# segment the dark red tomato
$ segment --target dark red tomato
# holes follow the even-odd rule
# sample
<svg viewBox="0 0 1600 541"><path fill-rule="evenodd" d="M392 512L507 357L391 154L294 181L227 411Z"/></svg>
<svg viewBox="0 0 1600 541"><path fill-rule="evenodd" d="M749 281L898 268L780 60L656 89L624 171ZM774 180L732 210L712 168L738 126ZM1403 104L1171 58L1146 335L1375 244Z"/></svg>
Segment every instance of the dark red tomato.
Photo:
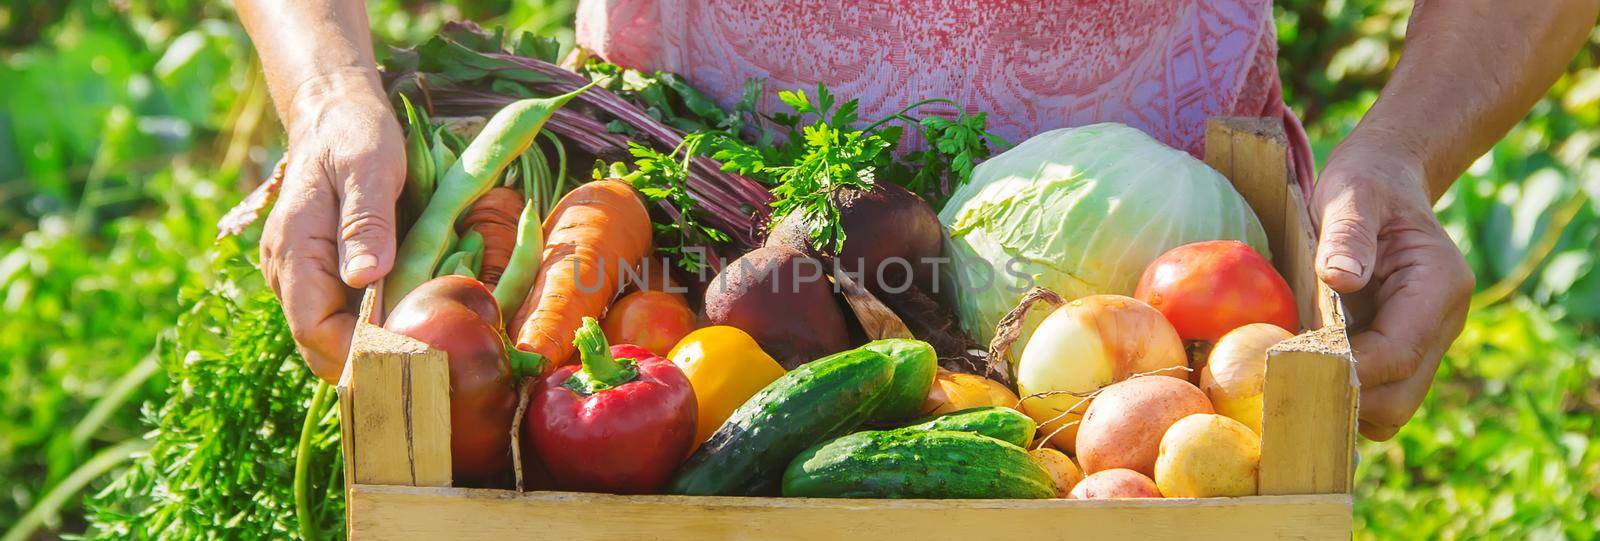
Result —
<svg viewBox="0 0 1600 541"><path fill-rule="evenodd" d="M695 315L681 295L657 291L638 291L622 297L609 308L601 325L607 340L614 344L632 344L643 348L658 356L664 356L686 335L695 328Z"/></svg>
<svg viewBox="0 0 1600 541"><path fill-rule="evenodd" d="M463 486L486 486L499 484L511 471L510 432L517 401L504 340L500 331L486 320L486 314L498 321L498 310L490 296L487 312L471 288L459 284L434 284L452 276L438 278L424 284L405 297L390 314L384 328L422 342L447 354L450 381L452 462L456 483ZM488 295L484 287L473 279L472 284Z"/></svg>
<svg viewBox="0 0 1600 541"><path fill-rule="evenodd" d="M429 299L429 303L443 300L458 303L478 314L484 321L497 329L503 328L502 314L492 293L484 284L475 279L458 275L445 275L430 280L420 285L405 297L401 303L409 299ZM395 304L395 310L399 310L401 304Z"/></svg>
<svg viewBox="0 0 1600 541"><path fill-rule="evenodd" d="M1263 256L1242 242L1228 240L1198 242L1177 247L1161 255L1143 272L1134 296L1159 310L1176 329L1182 339L1213 342L1231 330L1250 323L1270 323L1291 331L1300 329L1294 296L1286 281Z"/></svg>

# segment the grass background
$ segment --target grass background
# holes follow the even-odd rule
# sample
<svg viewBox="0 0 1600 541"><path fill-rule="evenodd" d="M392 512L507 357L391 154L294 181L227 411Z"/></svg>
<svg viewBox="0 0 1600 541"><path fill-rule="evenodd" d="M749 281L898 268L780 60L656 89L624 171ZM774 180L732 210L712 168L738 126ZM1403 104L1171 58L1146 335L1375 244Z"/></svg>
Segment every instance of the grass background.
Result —
<svg viewBox="0 0 1600 541"><path fill-rule="evenodd" d="M218 303L215 298L260 296L259 285L218 260L246 249L213 243L215 220L280 156L283 142L249 45L226 2L195 0L61 1L0 0L0 308L0 527L38 523L34 539L83 532L100 536L141 535L127 528L152 501L170 503L161 519L233 537L298 535L289 496L268 490L242 492L229 499L181 499L282 480L294 459L269 444L297 434L313 383L293 371L231 374L229 361L246 349L278 368L299 363L287 350L209 345L220 317L249 302ZM1478 275L1479 289L1465 332L1448 354L1423 410L1392 442L1361 444L1356 511L1357 537L1595 539L1600 521L1600 269L1596 259L1600 229L1600 35L1595 33L1554 89L1510 135L1476 163L1439 204L1437 211ZM1285 0L1277 2L1281 66L1288 102L1305 119L1319 157L1360 119L1399 55L1410 1ZM446 20L466 18L570 38L571 1L467 0L440 2L368 1L379 40L402 45L425 37ZM259 457L215 479L182 481L187 460L206 460L204 439L162 438L176 421L204 427L218 414L245 410L253 414L224 422L261 446ZM215 392L254 381L267 390L242 405L206 409L193 404L223 404L240 396ZM262 331L281 339L281 322L262 321ZM317 515L337 526L336 501Z"/></svg>

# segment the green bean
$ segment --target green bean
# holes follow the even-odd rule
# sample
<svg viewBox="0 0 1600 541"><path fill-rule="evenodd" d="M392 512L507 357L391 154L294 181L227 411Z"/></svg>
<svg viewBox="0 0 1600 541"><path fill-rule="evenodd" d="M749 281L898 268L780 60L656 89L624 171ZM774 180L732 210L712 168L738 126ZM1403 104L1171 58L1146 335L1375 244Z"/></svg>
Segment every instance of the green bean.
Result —
<svg viewBox="0 0 1600 541"><path fill-rule="evenodd" d="M455 250L462 251L476 254L480 259L485 247L484 239L481 234L475 230L467 232L456 245Z"/></svg>
<svg viewBox="0 0 1600 541"><path fill-rule="evenodd" d="M543 192L543 187L549 187L552 191L561 189L566 173L566 156L563 145L555 137L550 136L558 157L558 166L554 182L547 178L542 182L535 182L531 174L525 179L524 186L525 205L519 217L517 235L512 253L493 293L501 309L505 324L509 324L530 292L542 262L544 243L542 228L542 215L547 209L535 192ZM544 178L550 174L546 168ZM534 153L541 152L535 147Z"/></svg>
<svg viewBox="0 0 1600 541"><path fill-rule="evenodd" d="M441 126L433 132L431 145L433 162L435 170L441 172L448 171L453 165L456 160L456 154L450 147L442 135L448 132Z"/></svg>
<svg viewBox="0 0 1600 541"><path fill-rule="evenodd" d="M524 207L519 217L518 228L515 245L508 263L494 289L493 294L501 308L503 317L508 324L528 294L534 282L541 263L544 242L542 228L542 220L538 210L530 201Z"/></svg>
<svg viewBox="0 0 1600 541"><path fill-rule="evenodd" d="M459 251L451 254L444 259L436 276L458 275L476 278L478 272L470 266L471 252Z"/></svg>
<svg viewBox="0 0 1600 541"><path fill-rule="evenodd" d="M436 166L435 151L430 149L429 139L430 125L425 112L416 109L405 95L401 93L401 100L404 107L409 131L406 138L406 148L407 172L400 199L399 209L405 219L417 217L427 205L434 191L438 174Z"/></svg>
<svg viewBox="0 0 1600 541"><path fill-rule="evenodd" d="M446 241L461 216L474 201L494 186L507 165L527 149L555 110L589 87L551 98L527 99L511 103L494 115L440 180L431 200L411 228L399 248L394 269L385 281L384 299L401 299L413 289L430 278L449 248Z"/></svg>

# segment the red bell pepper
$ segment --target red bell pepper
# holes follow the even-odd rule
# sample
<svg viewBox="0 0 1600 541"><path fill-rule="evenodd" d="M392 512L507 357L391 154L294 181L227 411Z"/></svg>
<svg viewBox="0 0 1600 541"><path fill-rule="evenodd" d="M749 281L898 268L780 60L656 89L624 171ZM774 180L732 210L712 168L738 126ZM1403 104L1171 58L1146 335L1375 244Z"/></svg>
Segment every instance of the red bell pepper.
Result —
<svg viewBox="0 0 1600 541"><path fill-rule="evenodd" d="M697 406L689 379L670 361L633 344L609 346L596 319L585 317L574 338L582 365L559 367L537 385L524 422L524 454L538 455L559 489L627 494L649 493L660 489L690 450L695 432Z"/></svg>

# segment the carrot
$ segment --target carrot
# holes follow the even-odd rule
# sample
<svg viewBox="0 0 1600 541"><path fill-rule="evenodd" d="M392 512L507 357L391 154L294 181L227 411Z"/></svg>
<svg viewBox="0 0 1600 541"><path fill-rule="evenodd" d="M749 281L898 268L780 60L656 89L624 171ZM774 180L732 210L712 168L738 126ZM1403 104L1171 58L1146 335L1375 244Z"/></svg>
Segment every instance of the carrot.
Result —
<svg viewBox="0 0 1600 541"><path fill-rule="evenodd" d="M626 181L607 179L581 184L558 202L544 222L545 250L533 288L512 321L517 349L543 355L548 368L572 361L574 332L579 328L584 317L601 318L617 292L622 269L636 269L652 250L652 229L648 213L637 192Z"/></svg>
<svg viewBox="0 0 1600 541"><path fill-rule="evenodd" d="M491 289L495 286L509 261L516 242L517 223L525 202L521 194L511 188L495 187L477 199L464 217L461 227L461 231L477 231L483 238L483 254L477 278Z"/></svg>

